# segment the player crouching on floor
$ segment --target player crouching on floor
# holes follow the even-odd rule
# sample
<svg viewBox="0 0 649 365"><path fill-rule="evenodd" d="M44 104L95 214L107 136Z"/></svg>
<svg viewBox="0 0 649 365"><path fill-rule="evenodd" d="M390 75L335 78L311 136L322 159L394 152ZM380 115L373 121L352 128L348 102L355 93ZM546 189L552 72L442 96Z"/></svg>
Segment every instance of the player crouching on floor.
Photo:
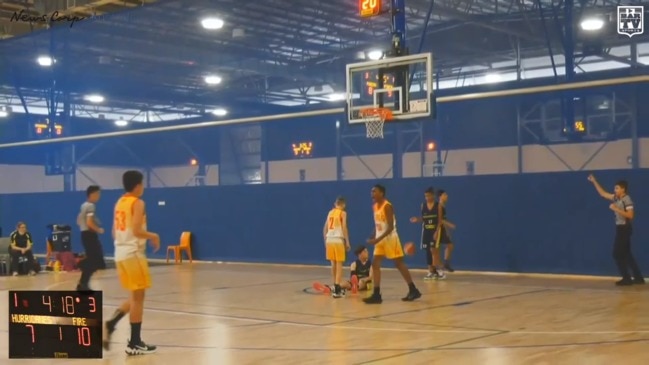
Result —
<svg viewBox="0 0 649 365"><path fill-rule="evenodd" d="M372 263L369 257L369 253L367 249L364 245L359 245L354 252L357 255L357 259L350 265L350 280L341 284L342 289L346 290L350 290L354 293L369 289L369 285L372 281Z"/></svg>

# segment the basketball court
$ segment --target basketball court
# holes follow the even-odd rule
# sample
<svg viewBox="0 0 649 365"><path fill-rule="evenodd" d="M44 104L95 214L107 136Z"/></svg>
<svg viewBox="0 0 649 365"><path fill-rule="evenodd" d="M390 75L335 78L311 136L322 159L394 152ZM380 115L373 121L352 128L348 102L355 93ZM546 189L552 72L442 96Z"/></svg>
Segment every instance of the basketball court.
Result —
<svg viewBox="0 0 649 365"><path fill-rule="evenodd" d="M196 263L153 267L154 285L147 297L143 334L145 340L160 347L157 354L139 357L127 357L124 353L129 325L123 320L114 336L111 351L104 353L104 360L54 360L58 364L174 364L180 362L195 364L258 364L262 363L301 364L329 363L342 364L569 364L645 364L649 362L649 354L646 350L649 333L645 307L649 294L640 287L620 289L614 287L611 280L573 277L544 277L454 273L445 281L422 282L423 271L413 272L423 297L416 302L404 303L399 300L407 290L396 271L388 270L385 277L383 304L372 306L361 302L362 293L335 300L328 296L312 292L311 285L315 280L327 281L329 268L269 265ZM0 310L6 313L8 288L64 290L75 286L78 274L40 274L32 278L1 278ZM92 284L104 293L104 311L107 316L123 298L114 270L109 269L96 276ZM0 352L7 354L7 324L5 320L0 326ZM48 364L53 360L4 360L3 364Z"/></svg>
<svg viewBox="0 0 649 365"><path fill-rule="evenodd" d="M314 282L331 283L331 271L328 267L208 262L168 264L152 260L153 287L147 291L141 339L159 348L156 354L128 357L124 352L130 331L127 318L121 321L112 337L111 350L100 360L56 359L55 364L157 365L176 364L397 364L483 365L566 364L649 364L649 318L646 314L649 293L644 286L614 287L615 278L458 272L448 274L447 280L423 281L425 271L413 270L414 280L423 297L413 302L400 301L408 290L398 272L388 268L381 283L382 305L366 305L361 299L368 293L350 294L339 300L311 289ZM331 136L336 135L337 146L330 176L320 181L344 181L341 131L355 129L361 137L394 142L399 155L384 177L404 178L402 158L409 146L420 143L413 170L422 170L410 177L425 178L442 175L446 158L438 148L431 174L425 174L424 129L436 121L438 104L493 99L498 103L523 104L523 98L540 99L559 94L566 119L559 119L563 133L573 133L579 112L574 111L578 93L609 93L609 89L648 83L649 76L632 74L615 78L471 92L438 96L440 70L433 68L438 56L424 46L425 26L422 31L420 46L406 45L406 6L403 0L350 2L350 9L359 6L359 18L389 17L391 42L383 45L376 60L365 55L341 64L335 92L343 94L338 104L289 113L238 113L224 120L225 113L205 121L131 130L67 136L48 123L44 126L61 138L26 141L0 143L0 148L17 155L30 155L15 149L47 145L60 163L60 174L66 193L78 191L76 180L68 178L79 165L74 153L78 141L107 139L168 133L283 120L330 116ZM174 206L169 196L147 204L167 221L152 219L162 230L178 222L177 216L194 213L202 219L194 228L202 231L208 224L243 228L233 209L213 220L231 205L200 195L187 195L191 199L176 199L187 204ZM8 290L74 290L80 274L43 272L33 277L0 277L0 312L8 313ZM229 240L211 231L198 232L201 258L225 257L236 261L235 253L226 251L232 243L241 244L243 254L265 250L260 239L242 233ZM90 287L102 291L105 320L126 297L112 266L94 275ZM294 238L280 250L310 247L321 251L320 243L306 234L296 234L291 226L271 239ZM191 157L192 178L177 187L206 186L208 164ZM269 183L270 164L259 140L256 183ZM53 219L49 206L39 200L40 206L24 213L24 220ZM0 358L8 357L8 319L0 323ZM516 109L518 131L517 170L523 174L521 110ZM254 230L267 232L272 213L255 211L261 223ZM51 364L52 360L2 360L1 364ZM196 206L217 201L222 211L199 211ZM283 218L292 225L310 227L302 211L299 219ZM291 144L296 157L304 145L310 158L312 143ZM313 164L306 163L295 171L300 183L306 180L306 167ZM230 136L233 160L247 153L235 149L234 138ZM473 175L473 160L466 160L466 175ZM302 196L288 194L281 208ZM409 142L402 135L414 131L420 135ZM232 30L232 37L243 37L244 28ZM518 243L526 238L512 234L509 243ZM191 67L205 60L178 62ZM8 211L17 216L21 214L17 204ZM161 214L168 198L171 212ZM272 251L257 261L270 262ZM139 141L138 146L151 146L155 143ZM467 226L469 231L481 232L476 226ZM119 175L113 170L106 175L111 178ZM615 99L610 114L615 119ZM537 257L526 251L521 256ZM477 110L472 117L483 118ZM277 247L275 240L266 247ZM86 157L96 149L89 147ZM629 154L628 163L636 163ZM316 238L320 225L313 230ZM133 53L147 53L144 48Z"/></svg>

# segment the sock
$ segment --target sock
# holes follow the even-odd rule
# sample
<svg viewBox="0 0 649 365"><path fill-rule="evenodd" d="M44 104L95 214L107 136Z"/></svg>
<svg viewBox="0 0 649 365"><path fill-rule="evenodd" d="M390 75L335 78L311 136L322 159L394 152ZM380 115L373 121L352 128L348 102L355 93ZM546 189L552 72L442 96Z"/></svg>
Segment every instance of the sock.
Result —
<svg viewBox="0 0 649 365"><path fill-rule="evenodd" d="M374 286L373 291L373 295L375 296L379 296L380 294L380 287L378 286Z"/></svg>
<svg viewBox="0 0 649 365"><path fill-rule="evenodd" d="M408 282L408 286L410 291L414 291L417 290L415 285L414 282L410 282L409 284Z"/></svg>
<svg viewBox="0 0 649 365"><path fill-rule="evenodd" d="M111 319L107 321L107 324L110 330L113 330L117 324L126 314L126 313L119 311L121 310L116 310Z"/></svg>
<svg viewBox="0 0 649 365"><path fill-rule="evenodd" d="M87 288L89 285L90 278L91 276L90 272L83 270L79 281L79 286L82 287Z"/></svg>
<svg viewBox="0 0 649 365"><path fill-rule="evenodd" d="M139 323L131 323L131 331L130 344L136 345L142 343L140 335L141 331L141 327L142 323L141 322Z"/></svg>
<svg viewBox="0 0 649 365"><path fill-rule="evenodd" d="M335 284L334 286L335 290L335 293L341 293L341 288L339 284Z"/></svg>

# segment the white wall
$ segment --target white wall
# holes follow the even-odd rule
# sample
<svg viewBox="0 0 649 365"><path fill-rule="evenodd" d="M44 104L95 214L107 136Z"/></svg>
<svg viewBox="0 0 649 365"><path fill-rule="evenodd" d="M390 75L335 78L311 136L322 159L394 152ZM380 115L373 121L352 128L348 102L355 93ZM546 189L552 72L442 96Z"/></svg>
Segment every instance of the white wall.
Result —
<svg viewBox="0 0 649 365"><path fill-rule="evenodd" d="M402 169L403 177L407 178L414 177L422 177L422 171L421 152L411 152L403 154L402 160ZM428 158L431 162L433 159ZM427 155L423 158L427 159Z"/></svg>
<svg viewBox="0 0 649 365"><path fill-rule="evenodd" d="M85 190L88 185L98 185L107 190L114 189L122 189L122 174L126 171L132 169L138 169L134 167L112 167L90 166L79 166L76 172L76 190L81 191ZM60 190L63 190L63 185L60 185Z"/></svg>
<svg viewBox="0 0 649 365"><path fill-rule="evenodd" d="M524 173L554 172L584 169L585 170L626 169L631 167L627 160L631 153L631 140L616 140L608 143L600 142L572 144L560 144L547 146L537 145L523 145L522 165ZM474 161L474 175L497 174L515 174L518 168L517 147L508 147L465 149L442 152L446 159L444 176L458 176L467 175L467 161ZM45 176L45 167L38 165L0 165L0 194L63 191L63 176ZM330 158L303 159L269 162L269 183L300 182L300 170L305 170L305 181L336 181L336 158ZM380 154L378 155L346 156L342 158L343 180L351 180L392 178L392 154ZM83 190L88 185L96 183L106 189L121 189L121 173L130 167L114 167L82 166L76 174L77 190ZM172 187L193 186L192 179L197 170L196 166L182 165L155 168L150 183L152 187ZM403 177L421 177L421 154L417 152L403 154ZM649 138L641 138L639 142L639 165L643 168L649 168ZM209 165L204 185L218 185L219 177L218 165ZM430 165L436 158L436 152L425 152L425 164ZM588 161L598 149L601 149L595 157Z"/></svg>
<svg viewBox="0 0 649 365"><path fill-rule="evenodd" d="M150 177L150 185L152 188L161 187L173 187L196 186L194 176L198 170L198 166L184 165L179 166L173 166L159 167L152 169ZM206 175L204 179L204 185L209 186L214 186L219 184L219 169L218 165L206 165Z"/></svg>
<svg viewBox="0 0 649 365"><path fill-rule="evenodd" d="M313 159L302 159L279 161L268 161L268 172L269 170L268 182L273 183L300 182L300 169L305 171L305 181L336 181L336 158L315 158ZM262 166L262 180L264 171Z"/></svg>
<svg viewBox="0 0 649 365"><path fill-rule="evenodd" d="M50 192L64 191L64 180L62 175L46 176L44 165L0 165L0 194ZM122 188L122 173L129 169L144 170L136 167L113 167L91 166L85 165L78 168L76 172L76 190L81 191L85 190L87 186L96 184L107 190ZM198 168L194 166L176 166L174 167L163 167L154 169L155 175L151 175L151 187L174 187L195 186L192 179ZM218 165L209 165L206 172L205 185L218 185L219 177Z"/></svg>
<svg viewBox="0 0 649 365"><path fill-rule="evenodd" d="M45 176L45 168L41 165L0 165L0 194L21 193L44 192L50 192L63 191L63 176Z"/></svg>
<svg viewBox="0 0 649 365"><path fill-rule="evenodd" d="M300 182L300 169L305 171L305 181L336 181L336 157L326 158L302 159L278 161L268 161L269 176L268 181L272 183ZM346 156L342 158L342 171L344 180L352 180L392 178L392 154L381 154L378 155Z"/></svg>
<svg viewBox="0 0 649 365"><path fill-rule="evenodd" d="M631 168L628 159L631 154L631 139L606 142L548 145L531 145L523 146L522 153L523 173L552 172L588 170L623 169ZM442 153L442 158L446 157L444 175L449 176L456 176L467 175L467 161L474 161L474 175L505 174L518 173L518 166L517 147L507 147L466 149L446 151ZM418 164L420 153L409 153L404 156L404 177L419 177ZM649 138L639 140L640 159L640 167L649 167ZM431 165L436 159L436 152L425 152L426 164Z"/></svg>
<svg viewBox="0 0 649 365"><path fill-rule="evenodd" d="M615 169L624 169L633 167L628 163L628 159L631 154L631 140L622 140L614 141L607 143L601 142L555 145L546 147L537 145L527 146L523 147L523 172L531 172L568 171ZM645 140L644 143L649 143L649 140ZM593 158L593 156L599 149L599 151Z"/></svg>
<svg viewBox="0 0 649 365"><path fill-rule="evenodd" d="M143 168L133 167L112 167L90 166L80 166L77 171L76 177L77 181L77 190L83 190L87 185L94 184L100 185L104 189L122 189L122 184L121 178L124 171L131 169L139 170L144 172ZM178 166L170 166L160 167L152 169L149 183L152 188L163 187L174 187L195 186L194 177L198 170L198 166L184 165ZM206 176L204 180L204 185L218 185L218 165L208 165L206 168Z"/></svg>
<svg viewBox="0 0 649 365"><path fill-rule="evenodd" d="M445 160L444 171L444 175L449 176L454 176L467 175L467 162L474 161L474 175L497 174L509 174L516 173L518 168L517 161L517 147L512 147L483 148L452 150L442 152L442 159ZM432 165L436 158L436 152L426 152L425 159L427 165Z"/></svg>
<svg viewBox="0 0 649 365"><path fill-rule="evenodd" d="M642 168L649 168L649 138L640 138L639 141L639 166Z"/></svg>
<svg viewBox="0 0 649 365"><path fill-rule="evenodd" d="M393 178L392 166L393 168L393 158L392 154L378 154L376 155L348 156L343 157L342 160L343 180L350 180L377 179L389 178Z"/></svg>
<svg viewBox="0 0 649 365"><path fill-rule="evenodd" d="M572 171L585 170L626 169L631 167L627 160L631 153L631 139L605 142L548 145L531 145L523 146L522 157L523 173ZM467 161L474 161L474 175L507 174L514 174L518 172L517 146L504 147L465 149L444 151L441 158L445 158L444 176L467 176ZM328 181L335 180L335 158L269 161L269 182L299 182L299 169L306 170L306 181ZM350 156L343 157L344 180L392 178L392 154L387 154L376 155ZM403 154L403 177L421 177L421 155L418 151ZM640 167L649 168L649 138L639 139L639 158ZM424 156L425 164L430 166L436 159L436 152L426 152ZM432 170L428 167L424 169L424 175L429 177Z"/></svg>

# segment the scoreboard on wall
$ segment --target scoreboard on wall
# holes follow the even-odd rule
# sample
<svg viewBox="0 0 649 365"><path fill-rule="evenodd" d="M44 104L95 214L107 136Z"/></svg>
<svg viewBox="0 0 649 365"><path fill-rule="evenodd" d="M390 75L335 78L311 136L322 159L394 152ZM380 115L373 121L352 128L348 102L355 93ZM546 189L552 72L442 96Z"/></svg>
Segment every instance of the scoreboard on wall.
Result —
<svg viewBox="0 0 649 365"><path fill-rule="evenodd" d="M294 143L291 145L293 153L294 158L301 158L312 157L313 146L313 142L301 142L297 143Z"/></svg>
<svg viewBox="0 0 649 365"><path fill-rule="evenodd" d="M60 123L52 122L47 118L34 122L31 126L31 133L34 139L43 139L54 138L63 136L63 127Z"/></svg>

